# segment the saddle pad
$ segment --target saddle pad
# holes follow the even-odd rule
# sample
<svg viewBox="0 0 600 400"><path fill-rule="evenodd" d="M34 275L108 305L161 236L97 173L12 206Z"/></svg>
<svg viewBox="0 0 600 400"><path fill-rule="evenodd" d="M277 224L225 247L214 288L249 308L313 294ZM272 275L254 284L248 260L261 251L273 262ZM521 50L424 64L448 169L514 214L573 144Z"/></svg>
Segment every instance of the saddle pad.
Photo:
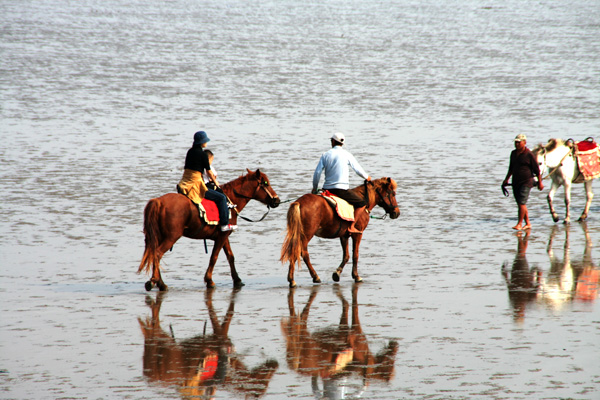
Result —
<svg viewBox="0 0 600 400"><path fill-rule="evenodd" d="M204 198L201 202L198 207L200 212L200 216L207 224L212 225L217 225L219 221L219 216L218 209L215 202L211 200Z"/></svg>
<svg viewBox="0 0 600 400"><path fill-rule="evenodd" d="M577 148L576 155L577 156L578 168L583 176L583 180L586 181L600 177L600 151L597 144L595 142L583 141L576 144Z"/></svg>
<svg viewBox="0 0 600 400"><path fill-rule="evenodd" d="M320 195L327 200L333 207L336 211L339 217L347 221L354 221L354 207L346 201L332 194L329 191L325 190Z"/></svg>

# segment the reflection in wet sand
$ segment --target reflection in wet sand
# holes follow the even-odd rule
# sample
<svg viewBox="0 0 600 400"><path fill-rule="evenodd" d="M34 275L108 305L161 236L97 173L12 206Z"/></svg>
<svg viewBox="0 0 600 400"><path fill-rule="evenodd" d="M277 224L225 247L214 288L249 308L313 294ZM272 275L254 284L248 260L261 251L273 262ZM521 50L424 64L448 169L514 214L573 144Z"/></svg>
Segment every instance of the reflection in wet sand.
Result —
<svg viewBox="0 0 600 400"><path fill-rule="evenodd" d="M573 301L593 301L598 297L600 282L600 271L592 259L592 241L586 223L582 221L580 225L585 236L585 249L582 259L575 261L570 258L570 233L571 225L565 225L565 237L562 260L554 253L553 245L559 226L554 226L551 232L547 247L547 252L550 259L550 267L545 277L542 271L535 267L530 269L527 261L526 254L529 232L517 232L518 244L517 253L510 272L506 262L501 269L507 284L515 321L522 321L527 307L531 302L536 301L546 305L555 311L559 311Z"/></svg>
<svg viewBox="0 0 600 400"><path fill-rule="evenodd" d="M583 257L579 260L572 260L570 254L570 233L571 225L565 225L565 237L562 260L556 256L553 250L553 243L558 230L557 226L553 227L547 246L547 252L550 258L551 266L546 278L540 282L541 290L538 299L554 310L559 311L567 304L574 300L593 301L598 297L598 287L600 283L600 271L593 263L591 254L592 242L586 222L579 223L585 235L585 247Z"/></svg>
<svg viewBox="0 0 600 400"><path fill-rule="evenodd" d="M300 315L296 314L294 303L295 289L290 290L288 296L289 318L284 318L281 323L282 330L287 346L286 358L289 368L303 375L311 376L313 394L318 398L338 399L348 397L348 389L352 386L347 381L354 373L363 379L355 389L356 393L351 393L352 397L362 394L367 388L370 380L374 379L389 382L393 376L395 359L398 347L396 342L392 341L376 355L372 354L359 320L357 294L360 285L354 284L352 290L352 322L348 321L349 304L342 294L340 287L336 285L334 289L342 304L342 313L338 326L310 332L308 326L308 318L311 306L319 290L319 286L313 287L308 301ZM323 389L319 388L319 376L323 381Z"/></svg>
<svg viewBox="0 0 600 400"><path fill-rule="evenodd" d="M510 302L513 309L513 316L515 321L522 322L524 318L526 309L529 303L535 300L538 292L541 273L537 268L530 268L526 257L526 253L530 231L526 229L525 233L521 231L516 234L518 241L517 253L513 262L512 267L509 274L507 261L502 265L502 273L505 279L508 289Z"/></svg>
<svg viewBox="0 0 600 400"><path fill-rule="evenodd" d="M277 361L269 360L250 371L236 356L228 332L233 317L236 289L232 293L229 306L223 323L219 323L217 316L212 304L212 297L214 290L207 290L205 300L214 334L210 335L203 334L177 342L173 336L161 328L159 316L164 292L158 293L155 301L147 295L146 300L153 314L144 321L138 318L144 337L143 371L145 376L151 381L167 386L177 386L183 398L210 398L216 394L217 387L243 394L247 397L259 397L265 394L270 381L278 367Z"/></svg>

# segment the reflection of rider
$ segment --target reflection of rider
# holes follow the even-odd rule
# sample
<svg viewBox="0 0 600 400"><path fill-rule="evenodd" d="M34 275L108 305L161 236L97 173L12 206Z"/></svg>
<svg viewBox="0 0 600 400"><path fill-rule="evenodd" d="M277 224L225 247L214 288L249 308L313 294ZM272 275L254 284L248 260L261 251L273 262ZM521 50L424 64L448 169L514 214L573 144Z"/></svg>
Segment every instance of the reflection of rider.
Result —
<svg viewBox="0 0 600 400"><path fill-rule="evenodd" d="M143 369L144 374L150 381L169 386L176 385L183 398L213 398L218 388L230 389L232 392L245 394L250 398L257 398L265 394L269 384L278 367L277 361L273 359L269 360L250 370L242 362L236 354L228 332L234 313L234 304L237 290L233 290L226 314L220 322L214 309L212 298L215 290L207 290L205 294L205 301L211 325L213 329L213 334L207 334L205 324L205 333L179 341L174 338L173 330L169 333L162 329L160 321L160 309L166 292L159 292L155 300L147 296L146 301L153 315L145 320L138 318L144 338Z"/></svg>
<svg viewBox="0 0 600 400"><path fill-rule="evenodd" d="M502 272L508 288L510 301L513 308L513 314L515 322L522 322L524 318L527 304L535 300L539 286L540 272L535 268L530 269L526 257L526 253L530 231L525 231L525 238L522 231L517 233L518 243L518 250L512 265L509 278L508 263L503 263Z"/></svg>
<svg viewBox="0 0 600 400"><path fill-rule="evenodd" d="M324 153L321 157L313 175L313 194L317 193L320 179L322 172L325 171L325 180L322 188L345 200L355 207L354 216L354 220L348 231L352 233L361 233L354 227L360 213L365 211L367 205L365 200L349 190L349 166L360 176L370 182L371 178L363 169L351 153L341 148L346 140L342 133L335 133L331 138L331 143L332 149Z"/></svg>
<svg viewBox="0 0 600 400"><path fill-rule="evenodd" d="M316 285L311 291L310 296L301 314L297 315L294 300L295 291L291 290L288 295L288 305L290 316L282 320L281 325L286 342L286 356L289 367L300 374L311 376L311 385L313 393L317 399L341 399L347 397L348 379L354 374L363 378L358 395L367 388L370 380L375 379L389 383L394 373L394 366L398 345L393 339L376 355L371 353L367 339L362 329L359 317L358 289L360 285L354 285L352 289L352 302L351 306L342 294L339 285L334 290L342 305L342 313L337 326L310 332L308 326L308 319L311 306L315 299L320 287ZM319 377L322 381L322 388L319 387ZM351 320L347 317L351 309Z"/></svg>
<svg viewBox="0 0 600 400"><path fill-rule="evenodd" d="M203 177L204 171L215 185L215 189L220 187L216 177L212 172L207 153L203 150L207 145L210 140L204 131L195 132L193 145L188 151L186 156L183 176L177 188L179 192L189 197L195 204L199 204L203 197L209 200L214 201L218 208L219 212L219 223L221 227L221 231L229 231L237 229L237 225L229 225L229 211L227 201L227 197L223 194L206 186Z"/></svg>

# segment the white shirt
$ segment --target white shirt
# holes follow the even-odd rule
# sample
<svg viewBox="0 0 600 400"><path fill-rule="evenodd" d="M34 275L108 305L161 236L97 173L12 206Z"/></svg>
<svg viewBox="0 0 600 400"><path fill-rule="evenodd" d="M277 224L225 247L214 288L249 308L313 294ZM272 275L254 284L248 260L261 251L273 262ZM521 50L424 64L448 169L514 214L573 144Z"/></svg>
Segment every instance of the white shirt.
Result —
<svg viewBox="0 0 600 400"><path fill-rule="evenodd" d="M344 149L340 146L336 146L322 154L313 176L313 189L317 190L322 172L325 171L325 181L323 185L323 189L349 189L349 166L360 176L366 180L369 176L356 160L352 154Z"/></svg>

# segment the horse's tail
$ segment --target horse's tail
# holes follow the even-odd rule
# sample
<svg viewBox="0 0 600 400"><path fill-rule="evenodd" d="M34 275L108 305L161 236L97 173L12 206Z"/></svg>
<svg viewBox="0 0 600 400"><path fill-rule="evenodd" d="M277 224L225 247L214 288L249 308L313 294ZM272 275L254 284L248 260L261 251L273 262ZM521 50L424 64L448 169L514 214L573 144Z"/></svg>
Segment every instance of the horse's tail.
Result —
<svg viewBox="0 0 600 400"><path fill-rule="evenodd" d="M162 235L159 224L160 213L162 208L161 200L155 199L151 199L146 206L144 212L144 223L145 245L145 249L138 271L139 274L143 269L148 274L151 266L158 266L160 259L157 250L162 239Z"/></svg>
<svg viewBox="0 0 600 400"><path fill-rule="evenodd" d="M292 266L297 263L300 268L302 252L302 245L305 239L301 217L300 204L301 203L295 202L291 204L287 214L287 227L286 236L281 251L281 256L280 261L283 263L289 262Z"/></svg>

